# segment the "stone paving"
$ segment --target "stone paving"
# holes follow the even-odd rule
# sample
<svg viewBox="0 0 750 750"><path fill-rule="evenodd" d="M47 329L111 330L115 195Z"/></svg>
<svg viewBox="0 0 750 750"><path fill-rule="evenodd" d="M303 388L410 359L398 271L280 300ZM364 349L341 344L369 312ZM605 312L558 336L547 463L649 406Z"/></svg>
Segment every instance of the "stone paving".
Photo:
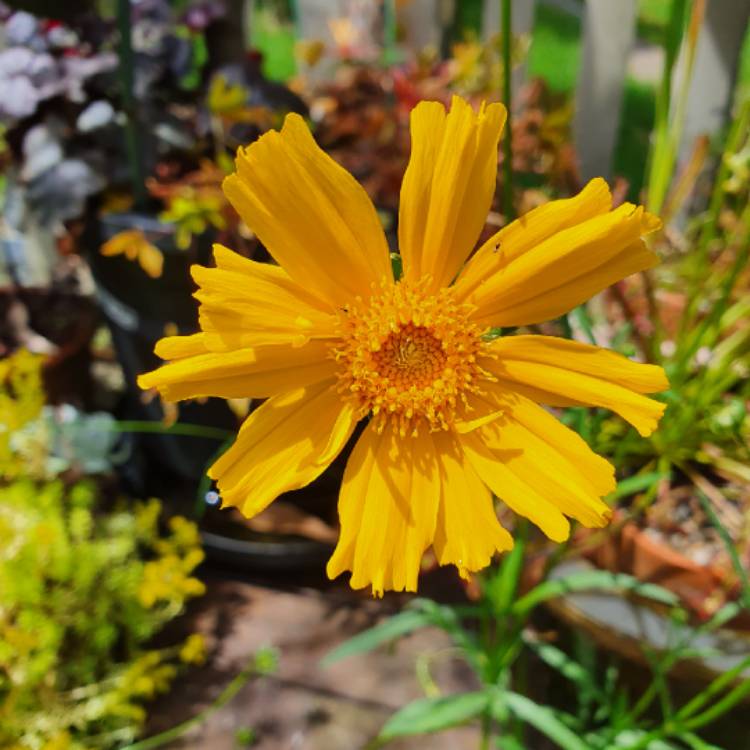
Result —
<svg viewBox="0 0 750 750"><path fill-rule="evenodd" d="M398 708L425 694L416 679L415 663L420 654L441 652L431 673L443 693L475 688L473 676L451 653L444 633L430 629L406 637L393 646L380 648L374 653L352 657L325 668L320 665L321 658L335 646L399 608L407 599L392 595L380 601L351 591L342 585L285 589L246 582L208 579L208 594L191 617L193 626L208 636L211 657L203 667L195 668L152 711L153 718L148 734L170 728L210 705L259 647L274 646L280 654L279 670L274 676L251 680L225 705L168 747L177 750L235 750L243 746L237 740L238 732L250 728L257 735L253 750L357 750L367 747L387 718ZM478 746L478 730L468 727L438 735L393 742L388 747L394 750L409 750L426 747L436 750L457 750Z"/></svg>

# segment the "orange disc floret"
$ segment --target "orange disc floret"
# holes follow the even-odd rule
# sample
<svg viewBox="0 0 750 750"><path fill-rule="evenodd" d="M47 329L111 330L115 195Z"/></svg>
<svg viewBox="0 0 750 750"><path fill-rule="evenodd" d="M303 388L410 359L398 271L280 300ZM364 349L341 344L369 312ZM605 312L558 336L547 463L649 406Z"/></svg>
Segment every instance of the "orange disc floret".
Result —
<svg viewBox="0 0 750 750"><path fill-rule="evenodd" d="M467 394L478 391L478 380L493 378L478 363L479 354L487 354L487 347L481 336L482 330L468 319L473 307L455 301L449 288L428 294L429 279L416 282L402 281L394 285L388 285L365 301L359 298L340 312L340 339L331 351L339 365L339 390L344 396L354 400L363 415L371 413L381 431L389 421L403 435L416 433L423 424L433 430L450 428L455 423L457 406L467 407Z"/></svg>

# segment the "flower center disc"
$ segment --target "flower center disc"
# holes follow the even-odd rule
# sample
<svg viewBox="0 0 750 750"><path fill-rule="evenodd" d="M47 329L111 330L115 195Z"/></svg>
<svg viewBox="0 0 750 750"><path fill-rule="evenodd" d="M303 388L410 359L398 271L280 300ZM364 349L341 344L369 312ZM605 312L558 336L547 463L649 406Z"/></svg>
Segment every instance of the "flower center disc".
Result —
<svg viewBox="0 0 750 750"><path fill-rule="evenodd" d="M445 368L446 356L440 340L426 327L409 322L397 331L387 335L380 348L372 354L372 362L378 373L390 387L407 390L413 386L421 388L430 385L439 378Z"/></svg>
<svg viewBox="0 0 750 750"><path fill-rule="evenodd" d="M468 320L469 307L455 302L449 290L444 289L435 294L425 293L426 280L415 284L403 282L387 286L367 300L358 299L340 314L341 342L332 352L339 364L339 389L346 397L355 401L362 414L372 413L379 431L390 421L402 434L416 434L422 425L432 430L449 428L455 422L457 406L467 405L467 395L478 390L477 379L490 376L477 364L477 356L484 347L480 329Z"/></svg>

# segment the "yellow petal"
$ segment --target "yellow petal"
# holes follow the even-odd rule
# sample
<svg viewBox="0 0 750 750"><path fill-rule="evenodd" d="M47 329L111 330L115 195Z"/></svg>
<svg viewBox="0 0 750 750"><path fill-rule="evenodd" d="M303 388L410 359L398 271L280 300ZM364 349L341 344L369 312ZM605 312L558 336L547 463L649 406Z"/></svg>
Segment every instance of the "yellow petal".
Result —
<svg viewBox="0 0 750 750"><path fill-rule="evenodd" d="M336 319L325 304L316 299L292 280L280 267L248 260L217 244L214 249L218 268L191 267L192 276L200 288L195 295L201 304L199 314L200 325L205 333L205 342L208 350L223 351L276 342L285 342L302 345L312 338L332 338L336 333Z"/></svg>
<svg viewBox="0 0 750 750"><path fill-rule="evenodd" d="M339 499L340 539L326 570L331 579L348 570L352 571L351 584L352 588L363 588L369 585L375 595L382 595L384 590L416 591L420 562L434 535L440 491L432 441L428 433L413 437L400 437L396 431L386 430L379 434L371 423L359 439L347 464Z"/></svg>
<svg viewBox="0 0 750 750"><path fill-rule="evenodd" d="M233 445L209 469L209 476L217 481L223 503L237 507L249 518L261 511L281 493L303 487L319 476L336 457L351 435L357 420L351 405L341 400L334 381L330 380L269 398L246 419Z"/></svg>
<svg viewBox="0 0 750 750"><path fill-rule="evenodd" d="M245 222L257 235L273 256L294 280L333 306L343 305L357 295L369 296L372 285L392 278L387 245L376 211L364 190L352 177L317 146L302 118L295 114L289 114L280 133L273 130L237 154L237 173L225 179L224 189L228 198Z"/></svg>
<svg viewBox="0 0 750 750"><path fill-rule="evenodd" d="M495 189L497 166L497 145L506 117L505 108L499 103L483 106L477 116L466 101L454 96L447 116L442 105L434 102L421 102L411 113L412 154L402 185L399 216L399 245L403 259L405 279L415 280L430 274L434 289L450 284L474 247L485 223Z"/></svg>
<svg viewBox="0 0 750 750"><path fill-rule="evenodd" d="M145 236L141 230L125 230L114 235L100 246L100 253L105 256L114 256L126 252L127 249L138 245L145 240Z"/></svg>
<svg viewBox="0 0 750 750"><path fill-rule="evenodd" d="M542 408L517 394L503 390L493 384L484 397L504 407L504 413L491 423L473 432L461 436L461 441L471 462L488 485L515 512L532 520L553 540L558 541L567 537L567 523L559 516L563 514L575 518L588 527L602 527L610 519L611 511L599 497L610 493L615 487L613 467L590 449L578 435L564 426Z"/></svg>
<svg viewBox="0 0 750 750"><path fill-rule="evenodd" d="M462 299L492 275L501 271L510 262L562 230L579 224L586 220L610 212L612 200L608 185L601 177L590 181L578 195L565 199L551 201L533 209L523 216L504 227L485 242L469 261L461 272L455 284L455 292Z"/></svg>
<svg viewBox="0 0 750 750"><path fill-rule="evenodd" d="M460 441L469 461L480 478L498 498L517 514L527 518L535 524L553 541L562 542L569 538L570 524L560 510L554 505L552 498L547 499L534 486L527 483L513 472L506 464L506 459L513 455L511 450L491 450L485 443L485 435L481 429L461 436Z"/></svg>
<svg viewBox="0 0 750 750"><path fill-rule="evenodd" d="M628 421L644 436L652 433L666 408L664 404L641 395L666 390L669 384L663 369L655 365L639 364L608 350L560 338L540 336L510 336L496 339L491 348L498 358L486 360L482 365L504 382L519 383L527 389L525 393L539 402L554 406L581 405L597 406L612 410Z"/></svg>
<svg viewBox="0 0 750 750"><path fill-rule="evenodd" d="M152 278L158 278L162 275L164 259L162 252L156 246L151 243L146 241L139 246L138 255L138 260L140 265L144 272Z"/></svg>
<svg viewBox="0 0 750 750"><path fill-rule="evenodd" d="M203 333L197 333L192 335L180 336L168 336L161 339L155 345L155 354L162 359L176 359L208 353L205 343L205 337Z"/></svg>
<svg viewBox="0 0 750 750"><path fill-rule="evenodd" d="M324 380L335 374L335 362L329 357L329 345L323 341L313 340L302 346L296 347L290 344L266 344L251 348L224 352L213 352L182 357L138 378L140 388L157 388L165 400L172 401L203 397L242 398L264 398Z"/></svg>
<svg viewBox="0 0 750 750"><path fill-rule="evenodd" d="M563 314L613 283L635 272L655 265L658 259L639 238L654 229L659 220L631 204L624 204L613 211L591 218L553 234L535 246L518 255L461 298L477 307L473 318L482 324L498 326L513 326L534 324Z"/></svg>
<svg viewBox="0 0 750 750"><path fill-rule="evenodd" d="M512 537L500 524L496 515L491 494L468 460L456 436L446 431L440 431L433 434L440 470L441 497L433 546L440 565L455 564L462 576L486 567L495 553L510 550L513 546Z"/></svg>

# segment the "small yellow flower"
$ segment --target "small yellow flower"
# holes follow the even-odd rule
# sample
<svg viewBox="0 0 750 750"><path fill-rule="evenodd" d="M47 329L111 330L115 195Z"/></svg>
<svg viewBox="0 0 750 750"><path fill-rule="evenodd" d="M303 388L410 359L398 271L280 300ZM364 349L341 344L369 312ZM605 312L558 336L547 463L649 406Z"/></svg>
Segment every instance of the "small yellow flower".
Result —
<svg viewBox="0 0 750 750"><path fill-rule="evenodd" d="M229 83L225 77L219 74L212 79L207 96L207 102L209 110L213 113L219 115L224 115L231 114L243 108L248 97L248 91L240 84L235 84Z"/></svg>
<svg viewBox="0 0 750 750"><path fill-rule="evenodd" d="M155 245L150 242L141 230L126 230L116 234L101 246L100 251L103 256L112 256L123 254L128 260L137 261L146 274L153 278L157 278L161 276L163 268L163 254Z"/></svg>
<svg viewBox="0 0 750 750"><path fill-rule="evenodd" d="M37 434L29 436L23 451L18 444L13 445L13 439L23 427L39 417L45 401L45 396L42 375L43 356L31 352L26 349L20 349L12 355L0 360L0 477L8 479L21 475L39 472L46 458L46 432L40 429Z"/></svg>
<svg viewBox="0 0 750 750"><path fill-rule="evenodd" d="M186 640L180 649L179 654L179 658L183 663L190 664L201 664L205 662L206 656L206 643L204 637L200 634L191 634Z"/></svg>
<svg viewBox="0 0 750 750"><path fill-rule="evenodd" d="M50 739L48 739L42 747L42 750L68 750L72 745L72 740L70 734L66 731L56 732Z"/></svg>
<svg viewBox="0 0 750 750"><path fill-rule="evenodd" d="M317 146L301 117L289 114L280 132L269 132L237 155L237 172L223 183L227 197L281 266L256 263L216 245L216 268L193 267L202 329L197 335L162 338L155 351L170 363L140 378L140 384L174 400L208 396L267 399L244 423L234 444L209 470L226 502L252 517L282 493L304 486L320 475L344 447L360 420L368 420L347 463L339 498L340 538L327 570L332 578L349 569L354 588L415 590L422 556L431 545L440 564L455 564L463 575L485 567L496 552L510 549L514 541L495 516L492 493L559 542L569 537L569 516L592 528L604 526L612 514L601 498L615 489L614 468L541 406L591 405L614 410L646 436L654 430L665 406L642 395L667 388L664 372L597 347L541 335L488 336L491 328L529 325L560 316L613 283L658 261L640 237L658 227L659 220L630 203L613 210L606 182L596 178L576 197L544 204L499 231L467 261L484 226L495 189L498 141L506 116L502 104L491 104L476 112L457 96L448 114L441 103L421 102L411 114L412 155L402 186L398 233L404 277L393 278L386 241L376 212L362 187Z"/></svg>
<svg viewBox="0 0 750 750"><path fill-rule="evenodd" d="M185 250L190 246L194 235L202 234L211 226L221 230L226 228L226 222L222 212L226 204L224 197L218 187L214 188L198 188L186 187L169 199L167 210L158 215L161 221L175 224L175 242L178 248Z"/></svg>
<svg viewBox="0 0 750 750"><path fill-rule="evenodd" d="M141 604L146 608L152 608L158 603L172 602L176 599L184 599L204 595L205 587L201 581L190 576L189 572L203 560L203 553L199 548L188 553L184 560L174 554L167 554L160 558L146 563L143 570L143 577L139 585L138 593Z"/></svg>
<svg viewBox="0 0 750 750"><path fill-rule="evenodd" d="M320 61L325 51L325 43L318 39L313 39L309 40L300 40L296 42L294 47L295 57L305 63L308 67L312 68Z"/></svg>

